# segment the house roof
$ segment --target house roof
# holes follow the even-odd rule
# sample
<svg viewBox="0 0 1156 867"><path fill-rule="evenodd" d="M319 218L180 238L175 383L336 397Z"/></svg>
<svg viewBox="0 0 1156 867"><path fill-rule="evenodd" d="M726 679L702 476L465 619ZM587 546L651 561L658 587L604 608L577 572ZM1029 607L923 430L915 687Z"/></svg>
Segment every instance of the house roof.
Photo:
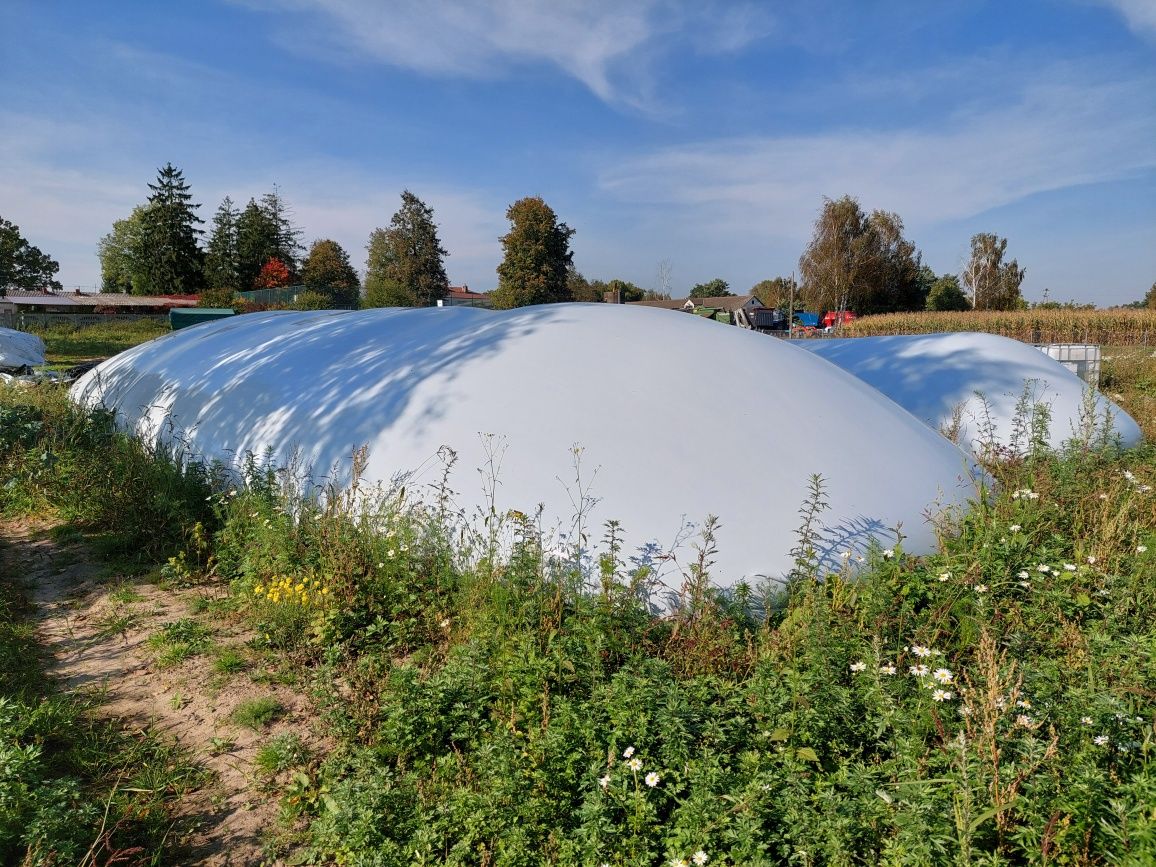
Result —
<svg viewBox="0 0 1156 867"><path fill-rule="evenodd" d="M164 309L176 307L195 307L199 299L194 295L146 296L118 293L57 293L31 292L24 290L13 290L8 292L4 300L18 306L46 306L87 308L110 307L142 307Z"/></svg>
<svg viewBox="0 0 1156 867"><path fill-rule="evenodd" d="M626 303L633 305L652 307L662 309L680 310L685 306L688 299L684 298L678 299L670 299L646 300Z"/></svg>
<svg viewBox="0 0 1156 867"><path fill-rule="evenodd" d="M476 300L485 299L489 297L488 293L481 293L470 290L466 284L462 286L450 286L447 297L457 300Z"/></svg>
<svg viewBox="0 0 1156 867"><path fill-rule="evenodd" d="M18 290L10 290L1 300L7 303L31 306L41 305L64 306L75 306L76 302L69 295L58 295L46 293L35 293Z"/></svg>
<svg viewBox="0 0 1156 867"><path fill-rule="evenodd" d="M664 300L652 300L633 302L627 302L634 305L654 307L663 309L680 310L687 306L689 300L695 307L707 307L717 310L732 312L748 304L753 298L760 307L762 303L752 294L736 296L695 297Z"/></svg>
<svg viewBox="0 0 1156 867"><path fill-rule="evenodd" d="M762 303L754 295L748 294L746 295L705 297L691 299L697 306L708 307L717 310L722 310L733 312L745 306L753 300L761 307Z"/></svg>

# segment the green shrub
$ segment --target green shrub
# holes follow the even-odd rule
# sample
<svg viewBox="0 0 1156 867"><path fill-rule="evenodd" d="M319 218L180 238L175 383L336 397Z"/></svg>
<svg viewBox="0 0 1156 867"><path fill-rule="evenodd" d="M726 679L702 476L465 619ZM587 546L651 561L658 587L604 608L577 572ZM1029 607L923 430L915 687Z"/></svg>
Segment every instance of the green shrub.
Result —
<svg viewBox="0 0 1156 867"><path fill-rule="evenodd" d="M283 714L285 708L275 697L267 696L244 701L235 708L232 714L232 719L235 724L255 730L259 730L267 726Z"/></svg>

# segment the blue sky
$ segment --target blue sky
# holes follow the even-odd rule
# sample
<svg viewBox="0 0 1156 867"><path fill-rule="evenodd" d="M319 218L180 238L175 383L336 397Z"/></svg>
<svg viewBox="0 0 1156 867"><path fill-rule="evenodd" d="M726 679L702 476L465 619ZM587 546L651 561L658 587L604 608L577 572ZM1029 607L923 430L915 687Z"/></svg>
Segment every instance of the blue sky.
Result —
<svg viewBox="0 0 1156 867"><path fill-rule="evenodd" d="M1156 278L1156 0L1075 0L720 3L671 0L424 0L254 0L186 3L5 1L1 10L0 214L59 262L65 286L98 284L97 240L144 198L158 166L170 161L183 170L207 221L225 194L241 204L278 184L306 238L338 239L363 269L368 234L389 221L407 187L435 208L452 282L487 291L495 285L507 205L525 195L541 195L572 228L575 263L586 276L657 286L660 261L669 262L675 292L720 275L736 290L794 271L824 197L856 196L864 208L896 211L933 270L958 272L974 232L997 232L1027 271L1024 296L1112 304L1139 299Z"/></svg>

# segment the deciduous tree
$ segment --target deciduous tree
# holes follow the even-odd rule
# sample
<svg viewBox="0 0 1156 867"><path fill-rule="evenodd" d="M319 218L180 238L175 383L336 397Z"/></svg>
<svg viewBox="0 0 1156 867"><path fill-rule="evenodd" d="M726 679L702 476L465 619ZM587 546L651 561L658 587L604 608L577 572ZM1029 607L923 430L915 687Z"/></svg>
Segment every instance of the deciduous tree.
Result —
<svg viewBox="0 0 1156 867"><path fill-rule="evenodd" d="M914 245L904 237L902 219L895 213L877 210L867 216L853 197L845 196L837 200L825 199L823 209L815 223L812 240L800 260L803 306L813 310L853 310L862 314L923 309L927 287L921 276L920 256Z"/></svg>
<svg viewBox="0 0 1156 867"><path fill-rule="evenodd" d="M694 298L734 296L734 293L730 291L729 284L724 280L720 278L715 278L709 281L695 285L690 292L690 297Z"/></svg>
<svg viewBox="0 0 1156 867"><path fill-rule="evenodd" d="M769 280L763 280L753 286L751 291L761 302L765 306L771 308L786 308L794 297L799 304L800 293L798 285L793 277L777 277Z"/></svg>
<svg viewBox="0 0 1156 867"><path fill-rule="evenodd" d="M371 234L368 245L365 304L369 306L433 306L449 292L449 284L444 265L446 250L441 246L431 208L409 190L402 192L402 205L391 219L389 228L377 228Z"/></svg>
<svg viewBox="0 0 1156 867"><path fill-rule="evenodd" d="M599 280L591 281L584 277L571 263L567 273L567 281L568 291L572 300L579 302L604 302L604 293L607 289L607 284Z"/></svg>
<svg viewBox="0 0 1156 867"><path fill-rule="evenodd" d="M271 258L263 265L254 282L254 288L261 289L280 288L292 285L292 276L286 264L277 258Z"/></svg>
<svg viewBox="0 0 1156 867"><path fill-rule="evenodd" d="M498 266L499 285L491 295L494 308L505 309L535 304L560 302L570 300L567 282L567 274L572 262L569 240L575 232L565 224L558 221L555 212L539 197L526 197L512 204L505 214L511 223L511 230L500 239L504 252L503 262Z"/></svg>
<svg viewBox="0 0 1156 867"><path fill-rule="evenodd" d="M129 217L114 222L112 231L98 242L98 256L101 264L102 290L108 292L142 294L145 255L143 240L144 213L148 206L140 205L135 208Z"/></svg>
<svg viewBox="0 0 1156 867"><path fill-rule="evenodd" d="M348 254L336 241L324 239L315 241L302 265L301 277L308 290L318 293L327 299L329 306L341 308L355 308L359 302L360 285L357 273L350 263Z"/></svg>
<svg viewBox="0 0 1156 867"><path fill-rule="evenodd" d="M60 284L54 278L59 269L58 263L24 238L16 224L0 218L0 296L5 295L8 289L60 289Z"/></svg>
<svg viewBox="0 0 1156 867"><path fill-rule="evenodd" d="M1020 289L1026 270L1018 266L1017 260L1013 259L1009 262L1003 262L1008 240L991 233L978 233L971 238L971 255L962 273L962 279L969 292L971 304L974 309L1009 310L1024 306Z"/></svg>
<svg viewBox="0 0 1156 867"><path fill-rule="evenodd" d="M971 309L971 304L964 291L957 276L953 274L945 274L937 279L932 283L926 299L925 309L929 311L963 311Z"/></svg>
<svg viewBox="0 0 1156 867"><path fill-rule="evenodd" d="M905 238L903 222L897 213L875 210L867 219L869 258L858 312L866 314L873 313L924 310L929 285L925 285L921 264L921 256L912 242Z"/></svg>

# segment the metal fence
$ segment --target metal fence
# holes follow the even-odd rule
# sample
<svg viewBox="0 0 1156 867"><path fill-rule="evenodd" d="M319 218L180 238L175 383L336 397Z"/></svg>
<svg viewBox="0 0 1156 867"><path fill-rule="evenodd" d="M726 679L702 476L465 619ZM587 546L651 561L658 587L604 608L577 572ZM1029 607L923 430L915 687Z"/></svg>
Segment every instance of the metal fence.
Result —
<svg viewBox="0 0 1156 867"><path fill-rule="evenodd" d="M292 286L252 290L236 293L247 302L262 307L288 307L296 303L299 295L304 292L311 291L327 294L324 289L319 289L310 290L306 285L296 285ZM344 309L339 306L331 309Z"/></svg>

